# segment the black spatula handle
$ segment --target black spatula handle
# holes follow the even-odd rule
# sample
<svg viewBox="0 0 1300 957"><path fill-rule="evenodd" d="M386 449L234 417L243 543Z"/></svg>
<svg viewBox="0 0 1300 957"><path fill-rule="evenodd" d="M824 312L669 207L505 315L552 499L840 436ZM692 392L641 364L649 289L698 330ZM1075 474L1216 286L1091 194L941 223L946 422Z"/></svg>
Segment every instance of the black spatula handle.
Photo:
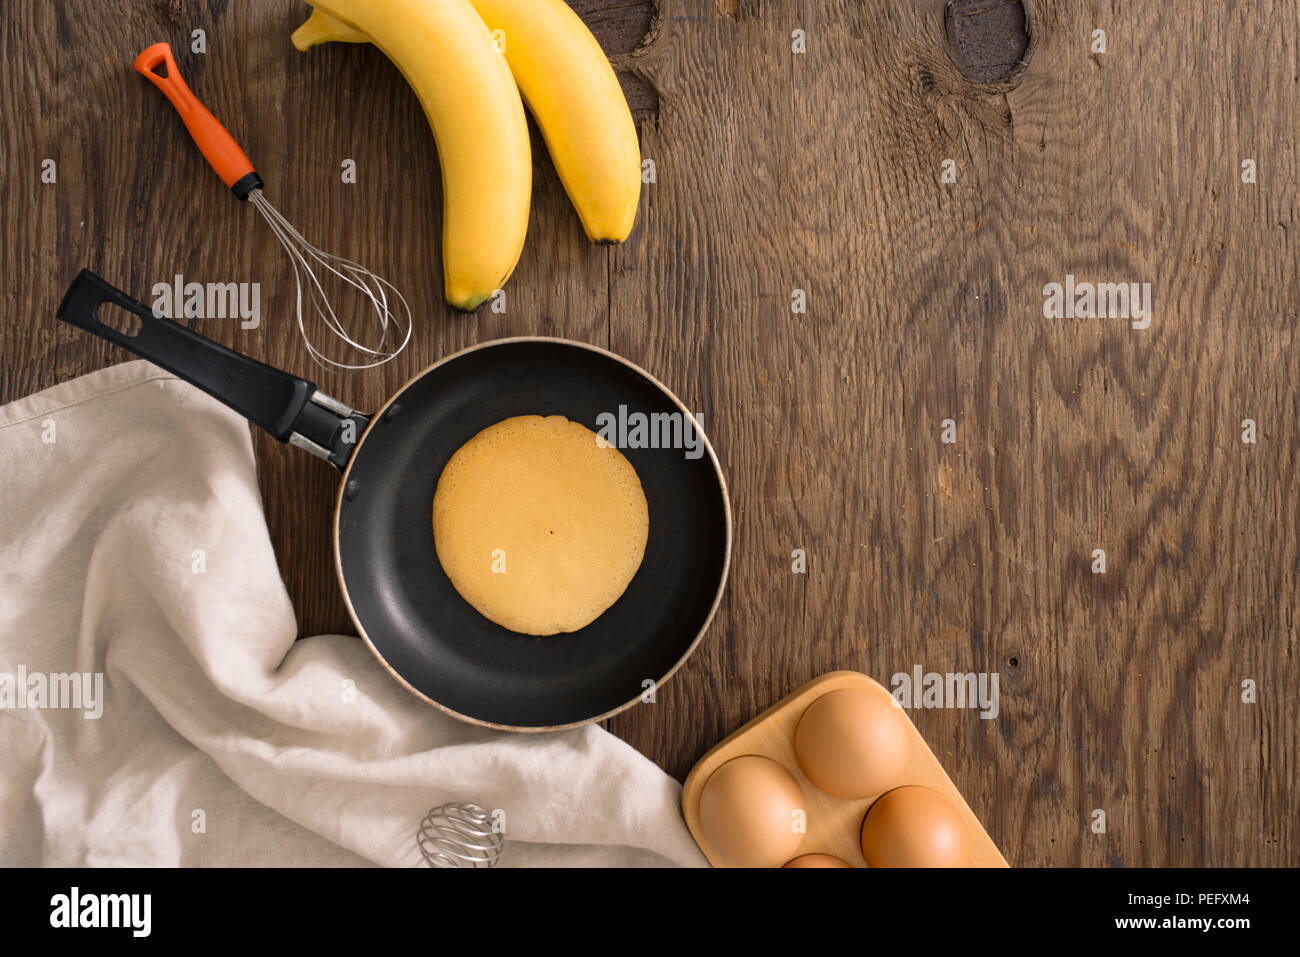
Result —
<svg viewBox="0 0 1300 957"><path fill-rule="evenodd" d="M229 406L279 440L301 446L341 466L350 453L349 443L340 444L340 432L352 437L366 418L319 392L314 384L245 356L154 313L152 309L119 290L89 270L83 269L71 284L58 308L57 318L115 344L162 367ZM137 334L127 335L101 321L97 312L105 302L116 304L137 316L140 324ZM357 420L347 430L341 428L349 417Z"/></svg>

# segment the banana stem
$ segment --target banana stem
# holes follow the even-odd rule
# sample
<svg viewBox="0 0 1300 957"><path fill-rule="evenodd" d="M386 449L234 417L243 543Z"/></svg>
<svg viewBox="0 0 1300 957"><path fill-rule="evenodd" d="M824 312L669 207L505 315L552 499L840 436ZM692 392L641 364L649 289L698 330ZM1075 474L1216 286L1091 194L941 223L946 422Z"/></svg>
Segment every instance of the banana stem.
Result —
<svg viewBox="0 0 1300 957"><path fill-rule="evenodd" d="M305 51L313 46L328 42L369 43L371 39L362 32L318 9L314 8L312 14L291 36L291 41L298 50Z"/></svg>

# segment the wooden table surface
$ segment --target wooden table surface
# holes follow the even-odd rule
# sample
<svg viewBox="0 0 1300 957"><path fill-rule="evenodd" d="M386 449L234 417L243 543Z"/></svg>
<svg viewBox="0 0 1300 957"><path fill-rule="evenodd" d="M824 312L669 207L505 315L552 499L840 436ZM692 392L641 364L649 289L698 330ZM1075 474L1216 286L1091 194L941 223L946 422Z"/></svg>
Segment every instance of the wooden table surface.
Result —
<svg viewBox="0 0 1300 957"><path fill-rule="evenodd" d="M308 8L296 2L8 3L1 13L3 402L127 358L52 319L65 284L85 265L145 299L158 280L260 282L263 326L247 331L231 320L195 320L202 333L309 379L357 408L372 408L427 362L478 341L519 334L562 335L607 347L650 369L704 416L732 489L737 529L729 590L706 641L657 698L606 725L680 779L707 747L801 684L826 671L998 673L1001 712L991 721L968 709L915 709L910 716L1013 865L1300 864L1300 751L1296 699L1300 522L1296 491L1300 366L1297 349L1298 10L1293 2L1152 4L1030 0L1027 62L1000 81L975 83L955 67L941 0L661 0L575 2L624 74L657 181L645 187L634 233L622 247L589 246L534 131L537 174L528 243L507 291L507 313L455 314L441 303L439 172L434 141L413 93L374 48L337 44L298 54L287 39ZM410 349L385 369L350 378L317 371L296 337L291 272L272 236L209 172L164 99L129 68L140 48L169 39L192 87L237 136L267 180L267 196L318 244L368 263L406 292L418 319ZM302 634L352 631L329 562L333 470L258 433L255 440L267 518ZM1044 285L1078 280L1152 283L1153 319L1146 330L1119 318L1045 319ZM206 30L207 53L189 52L191 30ZM356 160L356 184L341 183L340 163ZM57 183L42 183L43 160L56 160ZM792 573L793 550L806 550L807 573Z"/></svg>

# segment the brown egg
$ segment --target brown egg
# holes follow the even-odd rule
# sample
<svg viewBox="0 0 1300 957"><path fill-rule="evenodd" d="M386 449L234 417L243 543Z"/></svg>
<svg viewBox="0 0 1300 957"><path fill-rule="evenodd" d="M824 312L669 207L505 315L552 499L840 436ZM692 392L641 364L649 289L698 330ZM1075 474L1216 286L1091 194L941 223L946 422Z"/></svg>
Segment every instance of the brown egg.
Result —
<svg viewBox="0 0 1300 957"><path fill-rule="evenodd" d="M800 856L788 862L783 867L788 868L849 868L853 866L839 858L832 855L814 853Z"/></svg>
<svg viewBox="0 0 1300 957"><path fill-rule="evenodd" d="M803 794L793 775L777 762L761 756L747 755L729 760L712 773L702 789L699 802L699 817L703 837L715 854L731 867L779 867L796 854L803 839Z"/></svg>
<svg viewBox="0 0 1300 957"><path fill-rule="evenodd" d="M970 865L971 844L965 824L957 811L947 799L934 790L918 786L904 786L889 791L873 803L865 818L860 835L863 854L870 867L965 867Z"/></svg>
<svg viewBox="0 0 1300 957"><path fill-rule="evenodd" d="M862 799L878 794L897 783L908 754L906 718L890 696L854 688L830 691L812 702L800 718L795 735L795 751L799 766L813 784L830 795L847 799Z"/></svg>

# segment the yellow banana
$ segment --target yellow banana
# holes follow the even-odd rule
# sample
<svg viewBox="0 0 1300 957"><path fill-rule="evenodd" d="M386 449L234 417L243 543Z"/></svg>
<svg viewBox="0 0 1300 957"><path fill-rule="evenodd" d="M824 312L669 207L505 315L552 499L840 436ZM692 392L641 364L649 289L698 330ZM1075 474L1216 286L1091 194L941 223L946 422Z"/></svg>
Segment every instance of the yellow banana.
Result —
<svg viewBox="0 0 1300 957"><path fill-rule="evenodd" d="M519 89L538 125L563 184L591 241L623 241L631 231L640 194L640 152L635 126L615 74L597 41L563 0L470 0L503 52ZM345 24L315 15L300 29L309 44L332 41L363 42L367 37Z"/></svg>
<svg viewBox="0 0 1300 957"><path fill-rule="evenodd" d="M443 181L443 253L445 296L453 306L472 311L503 285L518 261L526 233L531 189L531 157L526 121L518 93L507 64L495 48L489 31L467 0L317 0L312 17L291 38L300 51L329 38L372 42L398 67L418 97L435 135Z"/></svg>
<svg viewBox="0 0 1300 957"><path fill-rule="evenodd" d="M563 0L470 0L503 50L517 84L543 135L554 165L591 241L622 241L631 232L641 188L640 154L636 128L617 78L597 40Z"/></svg>

